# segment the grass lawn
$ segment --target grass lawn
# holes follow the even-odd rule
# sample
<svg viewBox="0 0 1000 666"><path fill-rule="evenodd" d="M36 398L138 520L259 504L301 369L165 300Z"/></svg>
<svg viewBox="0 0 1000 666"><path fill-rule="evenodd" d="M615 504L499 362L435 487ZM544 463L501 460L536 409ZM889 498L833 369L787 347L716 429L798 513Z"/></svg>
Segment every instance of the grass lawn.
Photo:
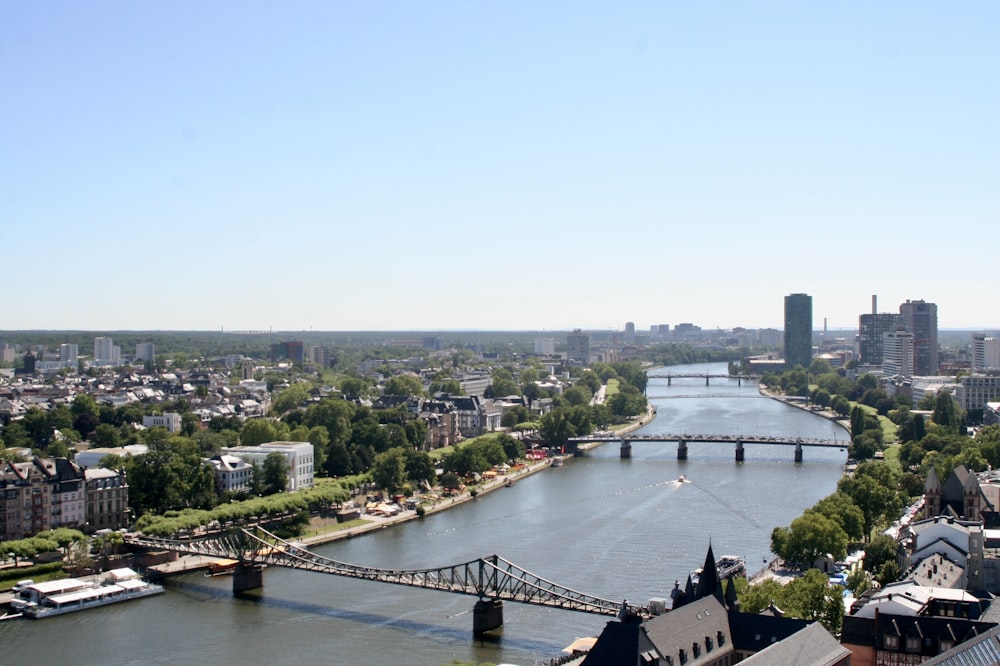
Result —
<svg viewBox="0 0 1000 666"><path fill-rule="evenodd" d="M614 395L618 393L620 389L620 381L616 378L612 378L607 381L605 395L605 399L607 399Z"/></svg>
<svg viewBox="0 0 1000 666"><path fill-rule="evenodd" d="M314 518L301 536L304 537L316 536L361 526L372 523L373 521L360 518L344 522L337 522L335 518Z"/></svg>

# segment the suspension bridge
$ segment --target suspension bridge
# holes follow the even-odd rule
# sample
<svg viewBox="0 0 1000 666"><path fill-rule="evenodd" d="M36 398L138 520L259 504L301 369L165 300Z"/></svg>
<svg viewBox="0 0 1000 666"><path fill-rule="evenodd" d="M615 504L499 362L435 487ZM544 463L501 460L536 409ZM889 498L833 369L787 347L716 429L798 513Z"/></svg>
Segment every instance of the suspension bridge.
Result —
<svg viewBox="0 0 1000 666"><path fill-rule="evenodd" d="M387 569L349 564L321 556L293 543L280 538L260 526L236 528L220 535L190 540L169 539L138 534L125 536L126 542L137 547L234 560L238 561L233 578L233 592L237 595L263 586L263 568L275 566L478 597L473 612L474 633L478 635L501 628L503 621L503 602L507 601L609 616L622 616L626 614L648 614L648 609L583 593L542 578L495 554L465 562L436 568L409 570Z"/></svg>

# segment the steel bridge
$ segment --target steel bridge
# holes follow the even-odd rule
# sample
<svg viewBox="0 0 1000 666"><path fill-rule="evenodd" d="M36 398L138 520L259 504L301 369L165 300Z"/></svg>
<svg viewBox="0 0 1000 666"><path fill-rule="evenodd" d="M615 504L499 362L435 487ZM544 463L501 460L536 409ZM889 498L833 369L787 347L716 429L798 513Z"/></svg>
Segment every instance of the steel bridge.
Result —
<svg viewBox="0 0 1000 666"><path fill-rule="evenodd" d="M256 526L249 528L235 528L221 535L189 540L179 540L140 535L125 535L126 542L139 547L234 560L238 561L233 580L233 593L238 594L263 586L263 567L277 566L333 575L434 590L478 597L474 612L474 633L480 634L502 627L502 602L507 601L609 616L620 616L625 613L645 614L647 609L582 593L542 578L495 554L467 562L435 568L411 570L386 569L348 564L318 555Z"/></svg>
<svg viewBox="0 0 1000 666"><path fill-rule="evenodd" d="M667 373L647 373L647 379L667 379L667 385L670 386L673 379L677 379L704 378L706 386L710 384L710 379L714 378L719 379L736 379L740 387L743 380L751 381L760 379L760 375L717 373Z"/></svg>
<svg viewBox="0 0 1000 666"><path fill-rule="evenodd" d="M849 442L831 439L799 438L743 435L675 434L660 433L662 434L646 434L606 435L572 438L567 441L574 450L578 445L612 441L621 442L621 458L631 458L631 442L678 442L678 460L686 460L688 456L688 442L725 443L735 444L735 462L744 462L745 456L744 444L771 444L795 447L794 461L803 462L803 447L838 448L843 449L848 446Z"/></svg>

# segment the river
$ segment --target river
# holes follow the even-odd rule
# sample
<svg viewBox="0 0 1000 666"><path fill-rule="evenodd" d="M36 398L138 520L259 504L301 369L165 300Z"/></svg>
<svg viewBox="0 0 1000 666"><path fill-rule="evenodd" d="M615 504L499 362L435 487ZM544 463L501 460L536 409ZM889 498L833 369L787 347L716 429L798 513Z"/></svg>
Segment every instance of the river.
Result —
<svg viewBox="0 0 1000 666"><path fill-rule="evenodd" d="M803 464L794 464L792 446L746 445L746 462L735 464L733 445L690 442L688 461L676 460L676 443L633 443L632 459L620 460L618 443L611 443L462 506L362 537L315 547L317 552L340 561L398 569L429 568L463 562L494 552L542 577L589 594L643 604L653 597L667 597L675 582L700 565L710 541L716 554L743 555L752 573L769 557L769 535L774 526L786 525L806 508L835 490L847 453L838 449L805 448ZM503 636L494 642L473 640L471 611L475 598L291 570L267 569L260 601L232 598L229 579L190 574L169 580L166 595L43 620L0 623L0 663L157 664L192 663L235 664L384 664L436 666L455 660L531 665L548 660L577 637L599 634L608 617L506 603ZM656 419L639 432L775 435L848 440L847 433L827 420L758 395L756 384L702 379L650 380L647 392L658 411ZM671 367L672 372L725 373L725 364ZM690 482L676 482L683 473Z"/></svg>

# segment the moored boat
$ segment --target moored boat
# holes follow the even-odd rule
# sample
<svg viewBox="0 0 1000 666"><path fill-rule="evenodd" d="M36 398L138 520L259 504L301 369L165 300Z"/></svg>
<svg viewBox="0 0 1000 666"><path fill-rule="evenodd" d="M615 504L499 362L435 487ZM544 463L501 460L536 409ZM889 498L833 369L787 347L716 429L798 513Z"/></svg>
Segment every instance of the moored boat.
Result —
<svg viewBox="0 0 1000 666"><path fill-rule="evenodd" d="M32 584L21 587L11 603L13 609L33 619L37 619L110 604L160 593L165 590L162 586L145 581L134 570L127 568L121 568L110 571L103 578L91 580L73 578Z"/></svg>

